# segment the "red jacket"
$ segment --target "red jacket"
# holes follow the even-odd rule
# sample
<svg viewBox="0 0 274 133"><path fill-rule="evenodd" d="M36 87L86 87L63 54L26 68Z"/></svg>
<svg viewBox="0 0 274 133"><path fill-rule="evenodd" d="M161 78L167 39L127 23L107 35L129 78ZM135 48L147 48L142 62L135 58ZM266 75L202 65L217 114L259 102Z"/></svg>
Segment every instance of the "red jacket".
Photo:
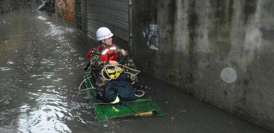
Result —
<svg viewBox="0 0 274 133"><path fill-rule="evenodd" d="M95 48L90 49L87 55L86 54L87 58L90 58L92 53L94 49L96 49L101 52L102 50L103 49L99 46L98 46Z"/></svg>
<svg viewBox="0 0 274 133"><path fill-rule="evenodd" d="M95 48L90 49L87 55L86 54L87 58L90 58L94 49L97 49L100 53L101 51L101 61L105 62L111 60L117 60L117 52L119 48L115 45L110 45L112 46L107 46L104 48L103 48L100 46L98 46Z"/></svg>
<svg viewBox="0 0 274 133"><path fill-rule="evenodd" d="M112 45L108 47L106 47L103 51L102 49L101 60L104 62L111 60L117 60L117 51L118 49L116 45Z"/></svg>

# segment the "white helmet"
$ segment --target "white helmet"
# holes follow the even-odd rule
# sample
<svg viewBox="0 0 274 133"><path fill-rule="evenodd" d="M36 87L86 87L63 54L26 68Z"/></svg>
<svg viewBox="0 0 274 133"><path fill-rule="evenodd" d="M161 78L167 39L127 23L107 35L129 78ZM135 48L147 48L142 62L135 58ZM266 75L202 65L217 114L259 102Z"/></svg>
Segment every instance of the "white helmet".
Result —
<svg viewBox="0 0 274 133"><path fill-rule="evenodd" d="M98 41L99 41L110 38L113 36L112 32L107 28L106 27L102 27L98 29L96 33L96 37Z"/></svg>

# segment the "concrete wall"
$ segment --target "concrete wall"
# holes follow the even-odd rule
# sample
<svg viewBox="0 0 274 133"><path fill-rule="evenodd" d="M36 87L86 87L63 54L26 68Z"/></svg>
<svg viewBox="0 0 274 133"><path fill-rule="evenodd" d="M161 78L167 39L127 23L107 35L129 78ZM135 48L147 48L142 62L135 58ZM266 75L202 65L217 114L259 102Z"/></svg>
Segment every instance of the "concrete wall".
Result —
<svg viewBox="0 0 274 133"><path fill-rule="evenodd" d="M274 1L272 0L163 0L134 0L133 21L133 44L131 51L136 62L143 72L149 74L182 90L182 91L214 105L274 131L274 84L273 80L274 74ZM158 24L158 32L154 39L155 47L151 47L149 33L149 24Z"/></svg>

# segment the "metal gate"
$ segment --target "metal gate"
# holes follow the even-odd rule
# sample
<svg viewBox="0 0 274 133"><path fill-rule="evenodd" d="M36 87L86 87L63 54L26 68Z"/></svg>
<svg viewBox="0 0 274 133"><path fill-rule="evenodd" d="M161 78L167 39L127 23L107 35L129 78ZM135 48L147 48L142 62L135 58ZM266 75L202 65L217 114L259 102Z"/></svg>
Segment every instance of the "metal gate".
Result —
<svg viewBox="0 0 274 133"><path fill-rule="evenodd" d="M87 3L88 4L87 9L87 28L88 36L92 38L92 39L96 39L96 30L100 27L108 27L114 34L116 36L126 41L128 41L129 37L129 24L128 11L129 7L128 0L88 0Z"/></svg>
<svg viewBox="0 0 274 133"><path fill-rule="evenodd" d="M75 8L76 12L74 13L76 13L76 17L77 27L78 29L82 30L82 19L81 6L81 2L80 1L76 1L75 6L76 10Z"/></svg>

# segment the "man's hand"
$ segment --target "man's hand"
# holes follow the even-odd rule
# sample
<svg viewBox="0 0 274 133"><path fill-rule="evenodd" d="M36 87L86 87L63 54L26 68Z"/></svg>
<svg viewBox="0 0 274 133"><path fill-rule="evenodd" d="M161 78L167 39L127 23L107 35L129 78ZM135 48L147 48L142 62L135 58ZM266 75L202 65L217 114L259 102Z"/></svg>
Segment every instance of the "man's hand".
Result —
<svg viewBox="0 0 274 133"><path fill-rule="evenodd" d="M108 64L118 66L120 64L116 61L112 60L108 62L110 63Z"/></svg>
<svg viewBox="0 0 274 133"><path fill-rule="evenodd" d="M123 49L122 48L119 52L124 56L127 54L125 50Z"/></svg>

